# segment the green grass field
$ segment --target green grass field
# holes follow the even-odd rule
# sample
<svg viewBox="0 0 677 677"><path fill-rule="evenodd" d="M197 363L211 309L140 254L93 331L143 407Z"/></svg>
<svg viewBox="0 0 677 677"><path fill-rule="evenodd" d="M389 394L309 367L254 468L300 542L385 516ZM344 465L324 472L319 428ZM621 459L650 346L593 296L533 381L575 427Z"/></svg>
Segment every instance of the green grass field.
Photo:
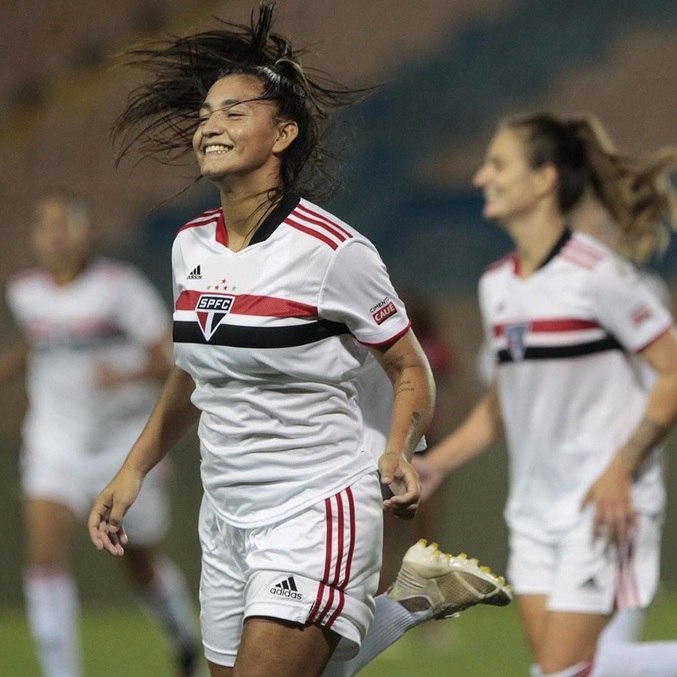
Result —
<svg viewBox="0 0 677 677"><path fill-rule="evenodd" d="M462 675L466 677L526 677L528 661L521 637L514 606L504 608L477 607L467 611L457 619L429 623L411 632L360 673L365 677L416 677L428 675ZM168 658L163 640L157 631L135 607L86 607L83 616L83 642L87 676L92 677L171 677L173 670ZM5 677L39 677L22 609L0 610L0 676ZM677 589L662 589L649 613L645 635L646 639L675 639L677 634Z"/></svg>

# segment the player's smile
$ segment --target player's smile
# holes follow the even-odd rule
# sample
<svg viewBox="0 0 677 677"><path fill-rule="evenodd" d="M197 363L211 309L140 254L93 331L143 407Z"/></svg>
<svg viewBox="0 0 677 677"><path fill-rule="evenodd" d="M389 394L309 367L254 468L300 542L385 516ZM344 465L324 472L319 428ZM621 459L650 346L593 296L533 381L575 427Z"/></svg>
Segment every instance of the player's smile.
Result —
<svg viewBox="0 0 677 677"><path fill-rule="evenodd" d="M204 155L215 154L223 154L231 150L232 146L225 145L221 144L209 144L204 146L203 151Z"/></svg>

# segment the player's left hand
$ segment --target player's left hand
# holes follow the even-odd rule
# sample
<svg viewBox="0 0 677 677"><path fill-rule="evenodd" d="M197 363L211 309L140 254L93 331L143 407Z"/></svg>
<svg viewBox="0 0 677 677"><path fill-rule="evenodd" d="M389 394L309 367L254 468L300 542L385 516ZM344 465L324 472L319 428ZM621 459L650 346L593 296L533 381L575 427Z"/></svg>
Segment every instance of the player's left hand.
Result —
<svg viewBox="0 0 677 677"><path fill-rule="evenodd" d="M619 460L613 459L607 468L593 484L584 498L582 508L592 504L595 510L594 521L594 530L595 536L605 536L611 541L622 543L627 539L635 524L635 512L631 503L631 490L632 478L626 466Z"/></svg>
<svg viewBox="0 0 677 677"><path fill-rule="evenodd" d="M418 474L413 467L402 455L388 453L382 455L379 460L379 468L381 475L381 483L388 489L387 494L393 494L384 500L384 507L398 518L405 519L410 519L414 517L418 509L421 491Z"/></svg>
<svg viewBox="0 0 677 677"><path fill-rule="evenodd" d="M88 528L91 541L98 550L104 550L115 556L122 556L128 540L123 524L123 517L136 499L141 489L143 478L134 472L128 471L123 467L97 497L94 502L88 520Z"/></svg>

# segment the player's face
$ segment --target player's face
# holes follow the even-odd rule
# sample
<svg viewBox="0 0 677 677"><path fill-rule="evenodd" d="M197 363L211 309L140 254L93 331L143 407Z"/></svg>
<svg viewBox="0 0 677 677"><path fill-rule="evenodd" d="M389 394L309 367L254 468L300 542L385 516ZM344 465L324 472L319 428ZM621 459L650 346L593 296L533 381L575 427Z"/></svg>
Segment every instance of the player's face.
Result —
<svg viewBox="0 0 677 677"><path fill-rule="evenodd" d="M76 219L70 207L65 201L57 199L46 199L38 203L35 213L35 219L32 235L32 243L37 257L41 264L53 272L80 266L86 259L89 246L89 229L85 223Z"/></svg>
<svg viewBox="0 0 677 677"><path fill-rule="evenodd" d="M237 178L248 180L255 178L257 183L261 180L270 187L279 184L280 155L296 137L296 124L288 121L282 122L276 118L276 101L262 99L262 84L257 78L245 75L229 75L220 79L211 87L201 108L198 126L193 137L193 147L202 175L216 182Z"/></svg>
<svg viewBox="0 0 677 677"><path fill-rule="evenodd" d="M509 127L498 131L492 139L488 147L483 164L476 173L473 179L473 184L482 189L485 202L483 210L483 217L504 224L527 214L532 211L541 193L539 191L541 184L538 179L539 170L533 170L529 165L523 140L519 133Z"/></svg>

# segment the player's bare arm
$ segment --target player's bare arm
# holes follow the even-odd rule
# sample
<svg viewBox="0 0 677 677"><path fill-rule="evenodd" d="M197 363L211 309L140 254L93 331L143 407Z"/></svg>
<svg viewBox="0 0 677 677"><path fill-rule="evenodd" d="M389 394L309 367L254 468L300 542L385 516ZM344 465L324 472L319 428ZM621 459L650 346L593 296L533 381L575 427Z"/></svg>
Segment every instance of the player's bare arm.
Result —
<svg viewBox="0 0 677 677"><path fill-rule="evenodd" d="M391 426L385 451L379 462L382 483L389 486L395 495L384 502L385 507L399 517L412 518L417 509L420 492L420 487L417 474L410 462L417 444L425 432L432 418L435 402L435 385L428 361L413 332L409 330L406 334L383 351L373 351L393 383L394 397Z"/></svg>
<svg viewBox="0 0 677 677"><path fill-rule="evenodd" d="M191 403L191 395L195 387L192 378L178 367L174 367L170 372L153 411L144 429L116 475L95 500L88 522L90 538L97 549L107 551L113 555L123 555L127 538L122 525L124 516L137 497L146 474L162 460L173 446L189 430L199 417L199 412Z"/></svg>
<svg viewBox="0 0 677 677"><path fill-rule="evenodd" d="M427 500L448 474L473 458L481 454L503 438L503 427L496 383L494 383L487 392L474 407L461 425L436 445L423 458L414 458L414 465L420 475L422 486L422 500Z"/></svg>
<svg viewBox="0 0 677 677"><path fill-rule="evenodd" d="M661 336L642 351L642 357L653 367L657 377L651 392L643 418L625 443L619 450L605 471L591 487L584 500L584 505L594 502L596 512L595 527L598 532L603 531L611 538L621 540L625 539L634 522L634 513L631 503L630 491L634 474L653 449L664 437L677 419L677 333L674 328Z"/></svg>

